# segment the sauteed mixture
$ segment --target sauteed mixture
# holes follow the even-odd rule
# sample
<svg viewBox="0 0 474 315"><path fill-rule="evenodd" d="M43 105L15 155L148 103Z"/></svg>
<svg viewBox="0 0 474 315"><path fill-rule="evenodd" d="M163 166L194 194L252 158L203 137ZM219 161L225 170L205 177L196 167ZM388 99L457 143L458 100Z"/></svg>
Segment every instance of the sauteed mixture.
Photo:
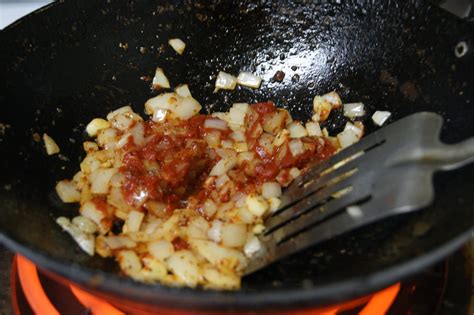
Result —
<svg viewBox="0 0 474 315"><path fill-rule="evenodd" d="M55 189L63 202L80 203L79 215L70 220L62 216L56 220L88 254L115 258L124 274L138 281L222 289L235 289L240 287L241 276L248 262L262 247L258 237L264 230L264 219L280 207L282 190L310 166L328 158L339 150L359 140L364 132L364 126L356 118L365 115L363 103L343 104L338 94L333 92L313 98L313 119L305 123L293 120L289 112L268 101L254 104L240 103L233 104L228 112L217 112L210 115L198 114L202 106L192 96L187 85L180 85L172 92L163 93L145 102L145 112L151 119L144 119L127 105L108 114L106 119L94 118L86 129L92 140L82 143L87 154L80 165L80 170L72 179L59 181ZM233 89L237 83L257 88L260 83L259 78L247 73L236 78L221 71L216 82L216 89ZM319 123L325 121L332 110L339 110L354 121L346 123L345 130L333 137ZM158 67L153 83L154 89L169 88L169 83L162 70Z"/></svg>

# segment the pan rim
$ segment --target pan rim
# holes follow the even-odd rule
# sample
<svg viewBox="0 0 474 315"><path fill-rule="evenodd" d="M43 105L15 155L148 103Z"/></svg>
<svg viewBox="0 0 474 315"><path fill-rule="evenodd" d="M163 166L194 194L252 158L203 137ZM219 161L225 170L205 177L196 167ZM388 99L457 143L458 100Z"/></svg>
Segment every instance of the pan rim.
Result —
<svg viewBox="0 0 474 315"><path fill-rule="evenodd" d="M380 269L364 276L353 277L306 289L292 289L270 292L215 291L211 290L198 290L187 288L174 288L158 284L152 285L136 282L130 279L101 271L84 267L78 264L70 265L59 259L53 258L40 251L35 250L8 237L0 231L0 243L31 260L39 267L48 271L59 277L77 284L81 287L98 294L102 292L111 294L115 297L160 307L169 307L198 310L220 310L224 309L259 310L278 307L287 309L312 307L331 304L359 297L376 291L403 280L419 271L439 261L461 247L474 234L474 227L427 253L420 256L384 269ZM128 295L124 293L125 289L130 290ZM97 285L99 278L102 284Z"/></svg>

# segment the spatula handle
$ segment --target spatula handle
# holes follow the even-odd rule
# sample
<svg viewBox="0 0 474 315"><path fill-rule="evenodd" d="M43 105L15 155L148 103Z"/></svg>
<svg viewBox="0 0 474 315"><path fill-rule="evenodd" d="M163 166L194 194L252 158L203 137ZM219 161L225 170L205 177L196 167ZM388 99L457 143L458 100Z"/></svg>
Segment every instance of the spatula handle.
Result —
<svg viewBox="0 0 474 315"><path fill-rule="evenodd" d="M450 145L444 145L442 150L441 148L439 152L437 152L435 158L441 162L440 170L452 170L461 167L470 163L474 162L474 137L470 138L458 143Z"/></svg>

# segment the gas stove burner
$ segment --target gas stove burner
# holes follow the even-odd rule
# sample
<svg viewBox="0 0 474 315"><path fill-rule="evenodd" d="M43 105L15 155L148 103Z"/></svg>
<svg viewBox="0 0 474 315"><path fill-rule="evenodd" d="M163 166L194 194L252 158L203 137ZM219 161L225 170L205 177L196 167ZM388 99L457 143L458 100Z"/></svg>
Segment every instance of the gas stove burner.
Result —
<svg viewBox="0 0 474 315"><path fill-rule="evenodd" d="M288 315L294 314L307 315L377 315L381 314L394 315L422 315L426 314L447 315L465 315L472 314L474 307L472 292L474 288L471 280L473 276L472 253L473 243L471 240L465 247L434 267L425 270L415 277L392 285L378 292L339 304L302 310L278 312L272 311L258 313ZM16 315L33 314L101 314L114 315L125 314L136 315L159 314L172 314L176 315L189 314L189 311L164 309L131 303L124 301L119 303L107 301L87 292L71 283L59 281L40 269L27 259L19 255L14 255L0 248L3 258L7 260L10 271L10 284L0 286L3 295L7 289L11 297L11 312ZM219 314L192 311L192 314ZM8 313L0 304L0 314ZM5 267L5 261L0 261L1 267Z"/></svg>

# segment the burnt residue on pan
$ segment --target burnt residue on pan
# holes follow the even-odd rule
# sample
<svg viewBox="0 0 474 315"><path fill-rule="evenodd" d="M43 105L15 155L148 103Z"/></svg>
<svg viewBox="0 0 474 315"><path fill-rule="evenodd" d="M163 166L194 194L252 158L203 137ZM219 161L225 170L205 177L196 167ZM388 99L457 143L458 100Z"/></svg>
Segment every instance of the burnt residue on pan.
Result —
<svg viewBox="0 0 474 315"><path fill-rule="evenodd" d="M461 57L456 56L455 49L459 42L472 43L473 26L421 1L277 1L174 1L170 4L112 0L107 2L75 1L54 4L44 12L24 19L0 34L3 45L0 49L0 123L8 127L0 135L0 197L2 201L0 227L4 235L42 254L63 262L61 271L87 268L89 277L106 280L117 271L113 262L85 256L54 222L55 217L75 213L74 206L64 207L52 191L56 180L72 177L83 154L80 144L85 139L84 126L94 117L104 116L110 110L129 104L137 111L142 111L144 100L156 95L147 79L153 76L155 67L160 66L173 84L188 83L193 94L203 105L206 112L225 110L234 102L251 102L273 100L278 105L289 109L294 117L305 120L310 115L313 95L337 90L346 102L361 101L367 105L367 132L374 130L369 117L375 109L391 111L393 120L416 111L429 110L442 114L446 121L442 136L445 141L455 142L474 134L472 47ZM471 223L466 220L474 200L469 184L474 182L474 169L472 165L460 170L435 177L437 197L435 204L424 212L396 219L332 241L290 258L245 279L241 293L215 293L230 305L255 298L252 303L289 304L281 297L289 292L312 291L301 305L343 298L385 285L390 273L360 287L357 292L341 290L339 296L330 298L321 290L348 279L360 279L367 275L411 260L458 236ZM256 91L240 86L236 91L212 93L215 77L220 70L235 74L245 69L265 78L262 87ZM153 303L171 303L175 291L158 286L152 288L122 281L128 295ZM42 142L33 139L46 131L60 146L63 159L45 154ZM166 44L169 38L180 37L187 45L183 56L178 55ZM214 299L202 299L206 292L185 290L193 305L204 305ZM346 118L333 115L327 125L332 134L343 128ZM412 233L419 222L431 227L422 233ZM81 281L83 277L72 271L69 276ZM167 292L167 300L159 299L159 292ZM258 300L261 293L275 294ZM275 77L278 70L286 74ZM415 270L415 265L402 275Z"/></svg>

